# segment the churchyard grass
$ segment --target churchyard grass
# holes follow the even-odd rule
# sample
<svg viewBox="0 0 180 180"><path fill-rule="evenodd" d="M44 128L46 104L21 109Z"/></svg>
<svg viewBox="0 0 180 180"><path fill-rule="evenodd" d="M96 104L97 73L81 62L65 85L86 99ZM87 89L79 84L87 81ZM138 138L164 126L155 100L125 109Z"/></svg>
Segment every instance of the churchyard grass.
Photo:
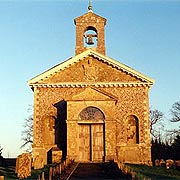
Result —
<svg viewBox="0 0 180 180"><path fill-rule="evenodd" d="M180 171L173 169L167 169L163 167L159 167L143 165L127 164L126 165L133 169L136 173L136 177L139 179L143 179L160 180L179 180L180 178Z"/></svg>
<svg viewBox="0 0 180 180"><path fill-rule="evenodd" d="M0 167L0 176L4 176L5 180L18 180L17 175L15 173L15 167L11 166L9 167ZM43 171L44 171L46 175L48 172L48 167L46 166L45 168L37 170L33 170L32 168L32 173L31 173L32 175L25 180L31 180L35 179L36 180L39 174L40 176Z"/></svg>
<svg viewBox="0 0 180 180"><path fill-rule="evenodd" d="M179 180L180 178L180 171L172 169L168 169L161 167L154 167L143 165L125 164L128 166L133 169L136 173L136 177L139 179L143 179L160 180ZM5 180L18 180L18 179L15 173L15 167L0 167L0 176L4 176L5 178ZM48 170L48 166L45 166L45 168L38 170L32 170L32 176L27 178L29 180L37 179L38 175L39 175L44 171L47 177Z"/></svg>
<svg viewBox="0 0 180 180"><path fill-rule="evenodd" d="M15 180L13 179L18 179L15 173L15 167L10 167L12 166L8 167L0 167L0 176L4 176L6 178L4 179L13 180L11 179Z"/></svg>

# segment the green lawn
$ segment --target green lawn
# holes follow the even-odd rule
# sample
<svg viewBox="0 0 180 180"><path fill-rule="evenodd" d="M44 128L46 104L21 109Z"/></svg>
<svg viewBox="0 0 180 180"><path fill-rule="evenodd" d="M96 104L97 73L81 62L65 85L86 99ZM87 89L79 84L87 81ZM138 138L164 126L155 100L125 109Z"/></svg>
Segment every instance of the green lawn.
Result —
<svg viewBox="0 0 180 180"><path fill-rule="evenodd" d="M168 169L161 167L154 167L143 165L137 165L131 164L127 164L127 166L131 167L136 173L139 178L142 179L145 177L146 178L151 178L151 180L180 180L180 171L172 169Z"/></svg>

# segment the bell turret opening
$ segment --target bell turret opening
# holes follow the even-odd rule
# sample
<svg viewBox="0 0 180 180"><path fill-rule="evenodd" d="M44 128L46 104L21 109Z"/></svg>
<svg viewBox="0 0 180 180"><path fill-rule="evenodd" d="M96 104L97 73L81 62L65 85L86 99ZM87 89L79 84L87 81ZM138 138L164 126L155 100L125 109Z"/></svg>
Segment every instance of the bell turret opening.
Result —
<svg viewBox="0 0 180 180"><path fill-rule="evenodd" d="M97 46L98 40L97 31L94 27L90 26L86 28L84 35L84 47L89 48L96 48Z"/></svg>

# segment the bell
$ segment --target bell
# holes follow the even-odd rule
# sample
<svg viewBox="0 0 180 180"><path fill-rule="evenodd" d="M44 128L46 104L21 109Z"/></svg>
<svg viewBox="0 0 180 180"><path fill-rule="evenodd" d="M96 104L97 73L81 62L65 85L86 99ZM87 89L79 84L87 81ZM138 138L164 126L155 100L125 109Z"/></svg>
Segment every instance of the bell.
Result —
<svg viewBox="0 0 180 180"><path fill-rule="evenodd" d="M93 45L94 44L92 36L89 36L87 40L87 44L89 45Z"/></svg>
<svg viewBox="0 0 180 180"><path fill-rule="evenodd" d="M85 36L86 38L86 43L89 45L93 45L94 44L93 39L94 36L91 34L89 34Z"/></svg>

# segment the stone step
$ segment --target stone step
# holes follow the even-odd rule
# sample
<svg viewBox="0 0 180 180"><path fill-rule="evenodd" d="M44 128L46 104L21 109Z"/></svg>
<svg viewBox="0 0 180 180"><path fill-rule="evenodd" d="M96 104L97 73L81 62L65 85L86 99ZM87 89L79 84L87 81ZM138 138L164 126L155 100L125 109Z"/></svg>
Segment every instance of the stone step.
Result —
<svg viewBox="0 0 180 180"><path fill-rule="evenodd" d="M82 179L117 179L128 179L118 168L116 163L113 163L106 162L102 163L79 163L79 164L74 172L69 179L71 180Z"/></svg>

